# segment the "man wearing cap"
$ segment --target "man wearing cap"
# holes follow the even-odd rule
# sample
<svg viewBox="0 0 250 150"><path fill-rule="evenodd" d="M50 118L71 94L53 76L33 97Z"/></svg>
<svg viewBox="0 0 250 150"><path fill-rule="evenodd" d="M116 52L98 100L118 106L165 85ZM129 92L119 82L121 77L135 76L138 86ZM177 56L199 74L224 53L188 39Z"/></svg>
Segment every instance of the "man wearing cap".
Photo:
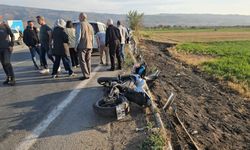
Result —
<svg viewBox="0 0 250 150"><path fill-rule="evenodd" d="M91 55L93 47L93 42L94 32L92 26L88 23L87 19L87 15L83 13L80 13L79 18L79 23L76 27L76 46L75 46L78 53L79 61L80 66L83 74L83 76L78 79L82 80L88 79L90 78L91 68Z"/></svg>
<svg viewBox="0 0 250 150"><path fill-rule="evenodd" d="M7 77L5 81L2 83L5 85L9 85L14 86L15 84L15 78L13 69L10 60L11 62L11 54L13 50L14 42L14 36L9 26L3 22L2 17L0 19L0 60L4 70ZM9 37L10 35L11 39L10 41Z"/></svg>
<svg viewBox="0 0 250 150"><path fill-rule="evenodd" d="M39 34L41 46L41 48L40 53L41 51L40 57L42 64L44 68L44 69L40 71L40 73L45 74L49 74L49 70L46 58L46 53L48 57L54 64L54 59L52 55L48 52L51 50L52 40L52 32L51 28L47 25L44 17L42 16L37 16L37 22L41 25L40 30L40 34Z"/></svg>
<svg viewBox="0 0 250 150"><path fill-rule="evenodd" d="M34 26L34 22L30 20L31 21L27 21L27 25L28 24L25 30L24 29L23 39L24 43L28 46L30 51L33 63L36 69L39 69L39 66L37 65L36 58L36 52L40 57L40 50L38 44L39 44L38 31L36 27Z"/></svg>

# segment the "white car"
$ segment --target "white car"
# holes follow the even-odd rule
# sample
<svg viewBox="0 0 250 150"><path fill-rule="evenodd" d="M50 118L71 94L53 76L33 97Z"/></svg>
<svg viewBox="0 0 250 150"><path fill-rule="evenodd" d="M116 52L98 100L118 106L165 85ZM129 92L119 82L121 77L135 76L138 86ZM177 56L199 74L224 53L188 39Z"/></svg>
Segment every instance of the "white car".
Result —
<svg viewBox="0 0 250 150"><path fill-rule="evenodd" d="M106 25L104 23L95 21L89 21L89 22L92 26L94 30L95 37L94 40L93 51L98 51L99 49L98 45L97 44L96 37L96 33L100 32L101 31L107 32L106 31ZM78 21L74 22L72 23L75 24L79 23L79 21Z"/></svg>
<svg viewBox="0 0 250 150"><path fill-rule="evenodd" d="M18 44L19 45L21 45L23 42L21 34L18 30L14 29L11 29L12 32L14 36L14 42Z"/></svg>

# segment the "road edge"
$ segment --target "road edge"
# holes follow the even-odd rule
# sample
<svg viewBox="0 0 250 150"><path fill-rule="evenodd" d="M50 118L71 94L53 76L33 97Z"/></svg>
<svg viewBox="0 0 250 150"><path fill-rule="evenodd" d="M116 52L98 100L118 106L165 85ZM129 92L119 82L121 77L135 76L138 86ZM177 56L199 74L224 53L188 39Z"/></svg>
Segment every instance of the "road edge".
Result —
<svg viewBox="0 0 250 150"><path fill-rule="evenodd" d="M156 105L154 101L155 97L150 90L147 84L146 85L146 90L151 98L152 98L151 103L150 110L153 114L154 116L155 122L157 126L160 130L164 137L167 137L167 133L164 125L160 115L158 112L159 112L159 110ZM138 62L137 61L135 57L132 52L135 51L132 48L132 46L129 46L129 49L131 50L128 51L130 55L133 60L134 64ZM172 145L170 141L165 141L168 143L167 148L169 150L173 150Z"/></svg>

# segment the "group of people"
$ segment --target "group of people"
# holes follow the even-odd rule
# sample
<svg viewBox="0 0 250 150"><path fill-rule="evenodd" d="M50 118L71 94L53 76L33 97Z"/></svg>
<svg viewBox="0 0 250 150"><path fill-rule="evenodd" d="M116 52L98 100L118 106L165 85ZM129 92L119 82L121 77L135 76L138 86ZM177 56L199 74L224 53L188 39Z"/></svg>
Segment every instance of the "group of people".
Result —
<svg viewBox="0 0 250 150"><path fill-rule="evenodd" d="M40 32L34 25L34 21L27 21L27 26L23 34L23 41L29 48L33 63L36 69L39 69L41 74L49 74L50 72L46 57L53 63L52 78L57 78L60 71L60 61L62 60L65 69L70 77L76 76L72 68L80 67L82 71L82 75L79 80L89 79L91 71L91 56L93 48L95 33L91 24L87 20L87 15L84 13L79 13L79 22L74 26L71 20L66 22L62 19L56 20L53 29L48 26L43 16L37 16L37 22L40 26ZM122 69L122 65L125 60L125 55L124 51L125 47L125 42L128 35L127 29L122 25L120 21L117 22L117 26L114 26L112 19L108 19L106 32L102 31L96 34L96 38L100 53L100 64L104 64L103 57L105 52L105 65L109 66L109 57L111 65L110 71L114 71L116 69ZM10 59L14 44L14 36L7 24L0 20L0 58L2 65L7 77L3 84L15 85L15 78L13 69L11 64ZM37 53L39 55L40 61L40 65L38 65L36 58ZM117 60L117 67L115 67L115 56Z"/></svg>

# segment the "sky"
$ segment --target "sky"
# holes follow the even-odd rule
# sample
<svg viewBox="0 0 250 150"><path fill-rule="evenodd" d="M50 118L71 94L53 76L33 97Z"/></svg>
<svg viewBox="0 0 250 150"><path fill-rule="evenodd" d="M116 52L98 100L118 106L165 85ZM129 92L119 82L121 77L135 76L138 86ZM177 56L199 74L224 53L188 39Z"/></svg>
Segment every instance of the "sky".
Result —
<svg viewBox="0 0 250 150"><path fill-rule="evenodd" d="M233 14L246 15L250 15L250 0L0 0L0 4L1 4L32 7L62 10L80 11L87 12L125 14L131 10L137 10L146 14L172 13L171 14L181 13L188 14L186 13L199 14Z"/></svg>

